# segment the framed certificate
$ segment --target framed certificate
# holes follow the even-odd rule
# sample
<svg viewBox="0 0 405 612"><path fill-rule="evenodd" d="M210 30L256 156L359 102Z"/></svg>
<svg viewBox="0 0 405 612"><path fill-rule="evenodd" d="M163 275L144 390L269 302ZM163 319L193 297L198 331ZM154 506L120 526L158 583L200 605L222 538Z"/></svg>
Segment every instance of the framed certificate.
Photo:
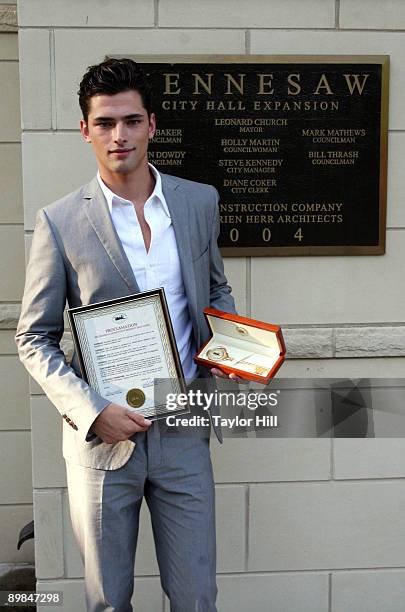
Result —
<svg viewBox="0 0 405 612"><path fill-rule="evenodd" d="M141 414L152 420L165 417L169 414L188 413L190 409L182 406L178 409L168 409L166 405L168 393L177 395L186 391L186 386L165 296L163 288L103 302L68 309L68 316L81 369L84 380L105 399Z"/></svg>

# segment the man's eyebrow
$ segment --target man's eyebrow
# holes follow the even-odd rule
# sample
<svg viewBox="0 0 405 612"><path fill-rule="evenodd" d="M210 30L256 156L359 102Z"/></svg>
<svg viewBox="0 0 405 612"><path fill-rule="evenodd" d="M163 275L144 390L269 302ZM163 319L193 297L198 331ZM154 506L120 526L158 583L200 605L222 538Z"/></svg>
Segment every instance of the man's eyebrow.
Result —
<svg viewBox="0 0 405 612"><path fill-rule="evenodd" d="M99 116L94 118L94 121L115 121L116 119L117 118L104 116ZM134 114L127 115L122 118L125 120L137 118L142 118L143 116L142 114L138 113L132 113Z"/></svg>

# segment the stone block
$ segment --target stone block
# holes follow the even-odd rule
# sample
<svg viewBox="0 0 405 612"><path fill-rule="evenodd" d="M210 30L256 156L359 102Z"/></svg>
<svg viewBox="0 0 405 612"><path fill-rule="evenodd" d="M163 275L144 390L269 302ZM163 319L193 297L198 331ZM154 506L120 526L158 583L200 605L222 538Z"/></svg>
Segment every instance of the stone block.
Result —
<svg viewBox="0 0 405 612"><path fill-rule="evenodd" d="M405 175L401 161L405 155L405 134L400 132L390 132L388 141L389 145L388 158L388 179L387 200L388 204L387 211L387 227L392 228L405 226L405 214L402 197L405 189Z"/></svg>
<svg viewBox="0 0 405 612"><path fill-rule="evenodd" d="M374 355L380 357L392 357L405 355L405 326L400 325L393 327L361 327L339 328L335 329L336 343L335 357L371 357Z"/></svg>
<svg viewBox="0 0 405 612"><path fill-rule="evenodd" d="M216 30L206 31L197 29L189 31L180 29L166 30L162 33L161 29L118 30L87 30L85 36L81 30L61 29L55 31L56 96L58 129L77 129L81 117L76 94L81 77L89 65L102 61L106 55L129 55L135 58L142 55L163 54L245 53L245 33L241 30Z"/></svg>
<svg viewBox="0 0 405 612"><path fill-rule="evenodd" d="M247 4L243 3L231 8L227 2L217 2L213 0L206 0L203 4L197 0L189 0L186 4L175 0L163 0L159 6L159 27L233 28L306 28L311 27L330 28L335 26L335 8L333 0L308 0L304 3L299 0L290 0L286 2L282 0L273 0L269 3L264 0L254 0Z"/></svg>
<svg viewBox="0 0 405 612"><path fill-rule="evenodd" d="M33 463L33 479L34 487L38 489L50 487L66 487L66 479L65 464L62 454L62 423L63 419L57 410L45 396L33 396L31 399L31 421L32 425ZM48 468L52 465L52 471Z"/></svg>
<svg viewBox="0 0 405 612"><path fill-rule="evenodd" d="M369 437L384 438L405 438L405 413L404 409L405 401L405 380L402 376L399 380L390 379L386 380L382 379L360 381L359 385L360 389L360 393L364 398L363 403L368 406L368 427L367 432Z"/></svg>
<svg viewBox="0 0 405 612"><path fill-rule="evenodd" d="M332 593L331 612L347 612L351 611L362 612L402 612L404 607L405 593L405 572L401 570L384 570L380 571L360 572L346 572L332 573Z"/></svg>
<svg viewBox="0 0 405 612"><path fill-rule="evenodd" d="M221 573L228 572L243 572L245 568L246 516L246 489L244 486L220 485L216 487L216 522L217 544L217 571Z"/></svg>
<svg viewBox="0 0 405 612"><path fill-rule="evenodd" d="M20 56L21 104L21 123L24 130L31 129L48 129L52 128L51 69L50 32L46 30L21 28L19 34ZM25 7L22 3L19 11L24 11ZM48 152L48 161L53 158ZM30 4L25 1L25 5Z"/></svg>
<svg viewBox="0 0 405 612"><path fill-rule="evenodd" d="M6 6L3 2L3 5L0 5L0 33L12 33L17 32L18 27L17 14L17 8L14 3L12 4L7 3Z"/></svg>
<svg viewBox="0 0 405 612"><path fill-rule="evenodd" d="M292 359L307 358L329 358L333 357L333 328L291 328L283 327L283 335L286 345L288 358Z"/></svg>
<svg viewBox="0 0 405 612"><path fill-rule="evenodd" d="M81 185L90 181L95 175L97 171L96 163L90 146L83 142L79 133L50 133L46 134L28 133L23 136L23 174L24 190L27 195L25 202L25 229L34 229L36 214L38 209L75 190ZM66 173L66 168L70 169Z"/></svg>
<svg viewBox="0 0 405 612"><path fill-rule="evenodd" d="M35 555L36 575L38 579L55 578L63 577L64 573L63 532L63 525L62 492L60 489L34 490L34 513L35 535Z"/></svg>
<svg viewBox="0 0 405 612"><path fill-rule="evenodd" d="M107 25L112 28L148 27L154 25L154 0L120 0L119 11L114 3L97 0L82 0L73 7L62 0L19 0L19 18L20 26L43 26L50 27L57 26L82 28L103 27Z"/></svg>
<svg viewBox="0 0 405 612"><path fill-rule="evenodd" d="M15 330L17 325L20 314L21 307L20 304L0 303L0 330Z"/></svg>
<svg viewBox="0 0 405 612"><path fill-rule="evenodd" d="M7 83L7 87L2 87L0 91L0 106L2 110L0 117L0 141L9 142L21 142L20 112L19 97L19 83L18 62L0 62L0 82Z"/></svg>
<svg viewBox="0 0 405 612"><path fill-rule="evenodd" d="M382 438L380 439L335 439L333 445L334 467L334 479L349 479L402 478L405 476L405 439L401 438Z"/></svg>
<svg viewBox="0 0 405 612"><path fill-rule="evenodd" d="M402 481L362 481L356 482L301 483L289 484L250 484L249 571L268 571L373 568L402 566L405 542L405 516L402 509L405 501L405 491Z"/></svg>
<svg viewBox="0 0 405 612"><path fill-rule="evenodd" d="M246 282L246 258L225 258L224 261L225 273L229 284L232 288L232 294L235 300L236 310L242 317L247 315L246 309L247 307L246 300L247 291Z"/></svg>
<svg viewBox="0 0 405 612"><path fill-rule="evenodd" d="M218 575L218 609L222 612L261 612L272 610L276 612L325 612L328 608L328 577L326 573L284 573L256 575L252 574L238 575Z"/></svg>
<svg viewBox="0 0 405 612"><path fill-rule="evenodd" d="M251 298L252 304L252 316L262 320L269 320L269 304L271 304L271 320L283 325L298 324L316 324L371 323L402 321L405 301L405 287L402 281L405 252L405 244L401 230L387 232L387 250L385 256L343 257L302 257L276 258L272 260L271 273L266 258L252 258ZM273 295L283 296L281 300L274 300ZM297 307L297 295L301 302Z"/></svg>
<svg viewBox="0 0 405 612"><path fill-rule="evenodd" d="M0 356L0 386L2 394L2 404L4 409L0 411L0 430L29 430L31 426L30 421L29 396L28 375L16 355L8 355L6 356ZM29 458L29 466L31 466L31 455Z"/></svg>
<svg viewBox="0 0 405 612"><path fill-rule="evenodd" d="M14 330L2 330L0 327L0 356L8 355L9 356L17 354L17 348L14 339Z"/></svg>
<svg viewBox="0 0 405 612"><path fill-rule="evenodd" d="M328 480L330 476L330 439L280 439L273 438L269 439L257 438L236 439L226 438L222 446L212 442L211 449L216 483L237 482L262 482L312 480Z"/></svg>
<svg viewBox="0 0 405 612"><path fill-rule="evenodd" d="M61 592L63 602L61 609L64 612L73 612L84 611L86 608L85 599L84 582L80 580L37 580L37 591L46 592ZM49 605L37 605L37 612L49 612Z"/></svg>
<svg viewBox="0 0 405 612"><path fill-rule="evenodd" d="M17 60L17 62L19 58L18 51L18 38L16 33L9 32L11 33L2 33L0 37L0 60ZM8 1L4 3L9 4Z"/></svg>
<svg viewBox="0 0 405 612"><path fill-rule="evenodd" d="M22 183L21 152L21 147L20 143L0 144L0 182L2 186L2 199L0 213L0 223L5 224L9 223L12 224L23 223Z"/></svg>
<svg viewBox="0 0 405 612"><path fill-rule="evenodd" d="M31 440L29 431L0 431L0 463L2 467L0 474L0 479L1 503L8 504L32 504L32 484L31 461Z"/></svg>
<svg viewBox="0 0 405 612"><path fill-rule="evenodd" d="M400 0L386 0L383 4L377 0L340 0L339 23L340 28L375 30L394 30L405 29L405 4Z"/></svg>
<svg viewBox="0 0 405 612"><path fill-rule="evenodd" d="M17 550L18 535L23 527L32 520L32 516L33 512L31 503L26 505L10 506L0 506L1 543L0 552L0 563L32 563L34 560L34 540L29 540L24 543L20 550Z"/></svg>
<svg viewBox="0 0 405 612"><path fill-rule="evenodd" d="M390 81L389 128L399 130L405 128L405 115L403 111L405 104L405 72L403 68L403 50L405 42L405 32L340 31L306 30L305 35L299 30L284 31L280 30L270 32L263 30L251 30L250 53L259 54L283 55L287 53L293 55L301 54L320 55L390 55ZM385 10L385 4L381 6L381 10Z"/></svg>
<svg viewBox="0 0 405 612"><path fill-rule="evenodd" d="M313 359L287 360L283 366L278 376L282 378L343 378L347 379L388 377L400 378L404 375L405 367L405 357L388 358L373 358L327 359L317 360Z"/></svg>
<svg viewBox="0 0 405 612"><path fill-rule="evenodd" d="M31 504L25 505L0 505L1 544L0 551L0 563L21 563L26 562L31 564L34 560L34 542L32 539L25 542L22 546L20 550L17 550L17 545L19 534L22 528L33 519L33 508Z"/></svg>
<svg viewBox="0 0 405 612"><path fill-rule="evenodd" d="M25 273L24 248L24 233L23 226L15 225L0 225L0 260L2 263L2 281L0 291L0 300L5 301L20 301L23 293ZM16 312L16 308L10 305L11 310Z"/></svg>

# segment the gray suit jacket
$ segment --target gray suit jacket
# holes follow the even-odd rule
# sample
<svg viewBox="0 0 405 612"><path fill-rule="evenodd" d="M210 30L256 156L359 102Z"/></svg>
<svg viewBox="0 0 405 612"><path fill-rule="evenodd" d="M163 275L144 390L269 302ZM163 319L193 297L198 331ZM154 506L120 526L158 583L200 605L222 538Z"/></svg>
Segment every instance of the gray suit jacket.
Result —
<svg viewBox="0 0 405 612"><path fill-rule="evenodd" d="M63 437L63 455L68 461L88 467L103 469L116 469L124 465L134 450L134 442L129 440L108 445L97 437L87 442L86 438L93 421L109 402L92 389L81 379L79 366L76 359L69 366L60 347L64 326L63 314L67 300L70 307L112 299L139 292L139 288L110 216L107 203L95 177L90 183L39 211L27 270L21 317L18 325L16 337L20 358L31 375L40 385L64 418ZM222 260L217 245L219 229L218 195L214 187L162 174L162 187L172 219L193 329L197 347L207 340L208 330L202 309L208 306L231 312L236 310L224 273Z"/></svg>

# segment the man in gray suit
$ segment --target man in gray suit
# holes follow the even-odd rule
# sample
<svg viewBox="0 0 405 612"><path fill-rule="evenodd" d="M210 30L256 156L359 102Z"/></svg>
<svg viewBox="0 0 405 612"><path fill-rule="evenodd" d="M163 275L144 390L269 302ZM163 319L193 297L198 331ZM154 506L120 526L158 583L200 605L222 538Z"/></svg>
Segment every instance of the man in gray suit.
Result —
<svg viewBox="0 0 405 612"><path fill-rule="evenodd" d="M156 126L147 79L134 61L110 59L89 68L80 85L79 100L83 115L80 127L84 140L93 146L99 169L97 176L87 185L39 211L32 245L20 320L16 337L21 360L63 416L63 452L66 462L72 524L85 566L87 610L130 612L133 587L133 572L140 508L144 496L149 506L162 585L171 603L172 612L212 612L216 611L214 485L207 437L162 437L156 424L102 397L82 380L76 358L69 366L59 345L64 329L63 314L66 302L72 307L116 298L164 286L185 376L190 381L199 375L192 356L209 335L202 309L207 306L235 312L217 245L219 226L217 190L210 186L160 174L147 160L148 141L154 136Z"/></svg>

